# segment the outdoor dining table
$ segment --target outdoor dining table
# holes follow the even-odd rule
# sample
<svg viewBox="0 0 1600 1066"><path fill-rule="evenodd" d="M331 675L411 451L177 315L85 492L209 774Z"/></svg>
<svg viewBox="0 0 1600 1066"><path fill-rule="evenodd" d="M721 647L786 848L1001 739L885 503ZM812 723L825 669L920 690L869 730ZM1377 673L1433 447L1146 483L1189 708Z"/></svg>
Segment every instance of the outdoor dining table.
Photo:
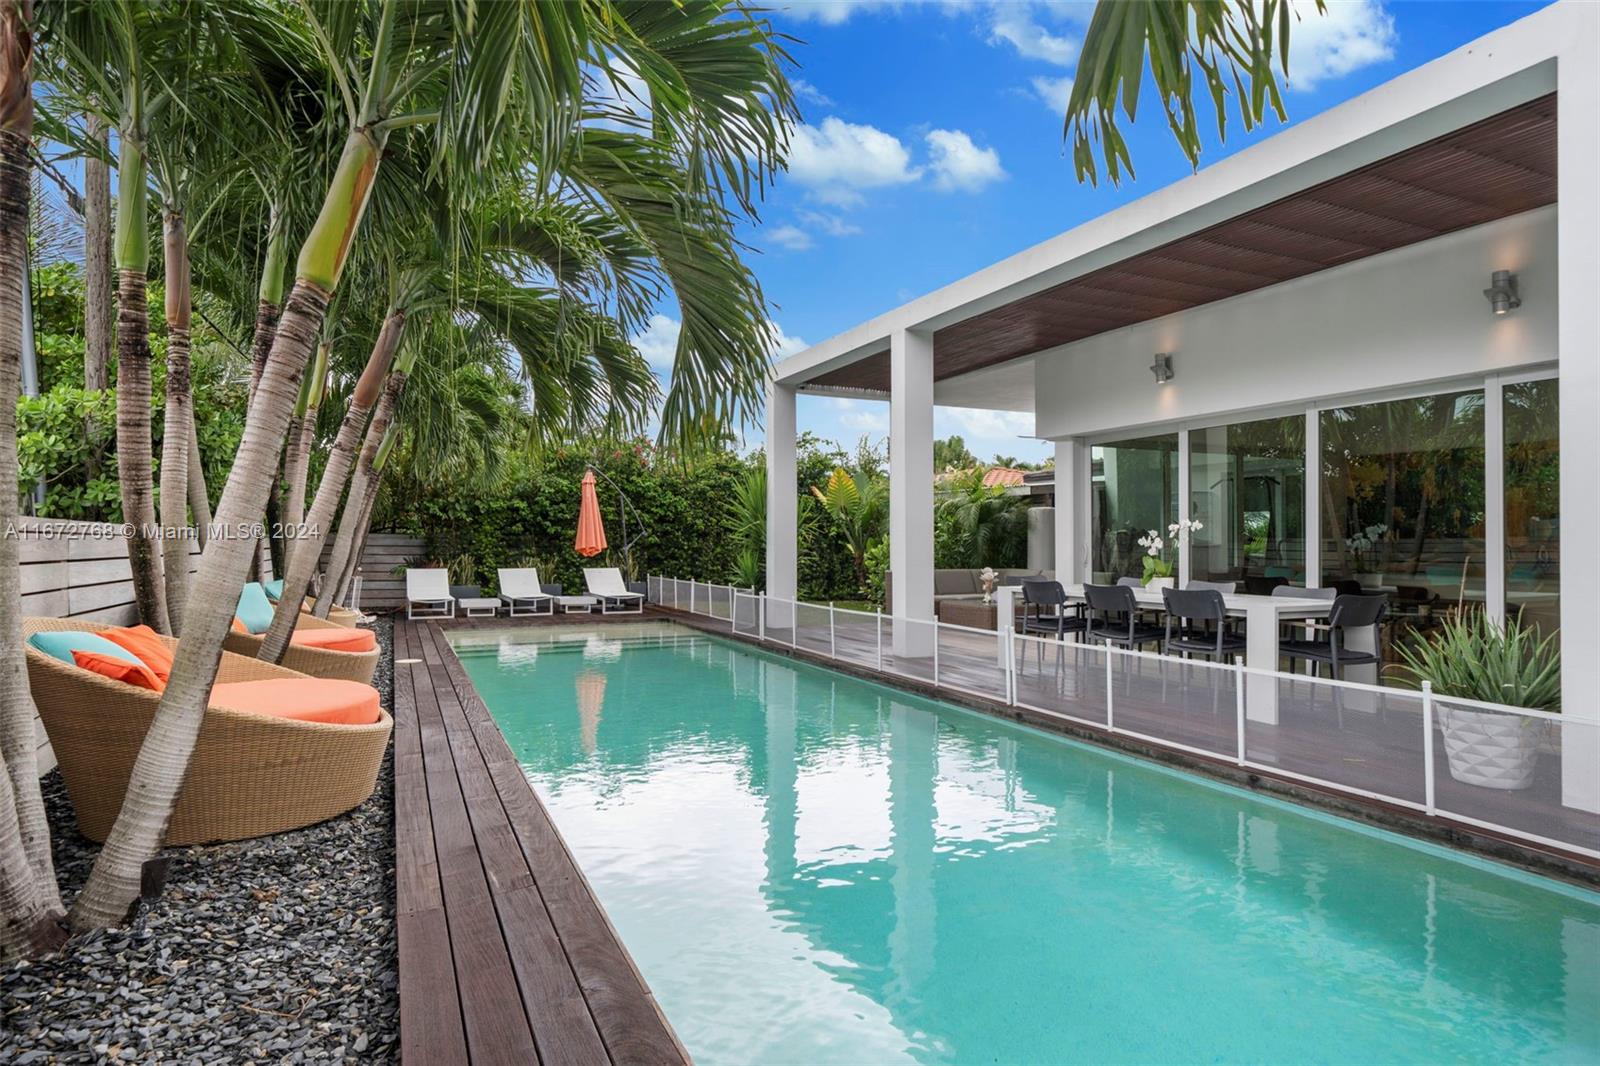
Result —
<svg viewBox="0 0 1600 1066"><path fill-rule="evenodd" d="M1226 615L1245 619L1246 639L1245 667L1255 670L1278 671L1279 639L1282 623L1327 618L1333 606L1331 601L1291 596L1275 596L1244 593L1222 593ZM1251 720L1276 724L1278 717L1279 678L1258 673L1248 674L1246 689L1246 713ZM1164 601L1160 589L1131 587L1136 604L1142 609L1164 611ZM1346 646L1353 651L1376 652L1372 630L1348 630L1344 636ZM1345 680L1374 684L1377 680L1376 666L1346 667L1342 675ZM1078 603L1085 600L1082 584L1064 585L1068 599Z"/></svg>

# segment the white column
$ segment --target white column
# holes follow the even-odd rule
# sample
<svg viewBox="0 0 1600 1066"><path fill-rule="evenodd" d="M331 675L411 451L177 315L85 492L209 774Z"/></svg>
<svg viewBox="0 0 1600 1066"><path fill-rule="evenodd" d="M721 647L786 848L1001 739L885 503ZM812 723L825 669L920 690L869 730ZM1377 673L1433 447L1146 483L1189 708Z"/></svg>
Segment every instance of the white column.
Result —
<svg viewBox="0 0 1600 1066"><path fill-rule="evenodd" d="M1083 579L1083 571L1079 538L1079 459L1080 445L1076 440L1068 439L1055 442L1055 489L1054 544L1056 579L1064 585L1076 584Z"/></svg>
<svg viewBox="0 0 1600 1066"><path fill-rule="evenodd" d="M899 329L891 335L890 524L892 587L891 614L902 619L933 620L933 348L931 336ZM932 628L895 625L895 654L913 656L932 655Z"/></svg>
<svg viewBox="0 0 1600 1066"><path fill-rule="evenodd" d="M766 558L766 589L769 599L767 624L786 628L791 624L789 608L784 604L771 604L771 598L794 600L797 589L797 528L796 389L773 381L768 389L766 450L768 483Z"/></svg>
<svg viewBox="0 0 1600 1066"><path fill-rule="evenodd" d="M1582 552L1586 534L1600 526L1600 498L1591 461L1600 451L1600 420L1594 417L1595 398L1600 395L1600 225L1600 121L1600 62L1600 6L1580 3L1568 11L1575 28L1558 60L1558 186L1562 193L1558 218L1558 303L1560 454L1560 526L1565 543L1560 576L1563 717L1587 721L1563 730L1563 803L1591 811L1600 811L1600 725L1588 724L1600 721L1600 657L1593 653L1600 641L1600 617L1593 608L1600 599L1600 568L1589 564Z"/></svg>

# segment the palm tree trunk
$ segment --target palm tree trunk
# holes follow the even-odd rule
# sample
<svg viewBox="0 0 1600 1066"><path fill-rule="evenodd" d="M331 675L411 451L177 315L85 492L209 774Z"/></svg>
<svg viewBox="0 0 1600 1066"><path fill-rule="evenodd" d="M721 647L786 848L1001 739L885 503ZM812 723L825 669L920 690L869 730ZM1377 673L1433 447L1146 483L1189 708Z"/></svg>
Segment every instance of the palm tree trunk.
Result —
<svg viewBox="0 0 1600 1066"><path fill-rule="evenodd" d="M93 152L85 157L84 170L85 198L84 216L85 334L84 389L103 390L108 385L107 369L111 354L113 322L111 276L111 211L109 165ZM91 112L86 119L88 136L101 152L108 151L109 137L98 116ZM91 478L99 474L99 454L91 449L87 464L87 475ZM86 428L86 438L93 441L97 435L91 419Z"/></svg>
<svg viewBox="0 0 1600 1066"><path fill-rule="evenodd" d="M188 587L187 509L189 482L190 434L194 417L191 384L190 333L191 315L187 243L184 216L170 210L163 213L165 262L165 311L168 334L166 396L160 483L160 503L163 550L170 553L163 566L169 619L174 633L181 632Z"/></svg>
<svg viewBox="0 0 1600 1066"><path fill-rule="evenodd" d="M373 468L409 373L411 357L400 361L390 375L367 431L345 505L340 517L338 532L327 570L327 577L333 579L331 588L326 580L322 592L318 597L314 612L319 617L326 618L334 602L342 596L348 583L348 574L353 572L356 544L362 532L360 514L373 480Z"/></svg>
<svg viewBox="0 0 1600 1066"><path fill-rule="evenodd" d="M374 401L387 401L391 409L405 376L391 373L379 400L379 385L388 373L404 329L405 313L395 309L386 319L356 387L329 455L309 514L305 516L306 535L302 543L297 543L286 568L285 582L274 618L258 654L260 658L281 663L326 541L324 530L331 526Z"/></svg>
<svg viewBox="0 0 1600 1066"><path fill-rule="evenodd" d="M212 519L207 486L192 403L191 402L189 434L189 475L187 489L190 509L199 545L202 551L206 545Z"/></svg>
<svg viewBox="0 0 1600 1066"><path fill-rule="evenodd" d="M16 409L20 386L24 267L27 244L31 181L30 143L33 129L31 3L7 4L0 18L0 487L0 526L7 534L0 537L0 753L6 769L0 776L0 956L39 949L45 926L62 912L53 868L49 832L37 779L35 710L27 677L21 622L20 542L14 533L18 519Z"/></svg>
<svg viewBox="0 0 1600 1066"><path fill-rule="evenodd" d="M79 931L122 923L139 892L141 867L159 849L201 725L228 628L254 549L254 539L230 534L255 522L264 509L298 387L327 307L329 293L303 280L292 291L246 422L244 434L215 516L219 534L209 542L191 586L190 609L168 684L132 770L123 805L85 887L73 906L72 923Z"/></svg>
<svg viewBox="0 0 1600 1066"><path fill-rule="evenodd" d="M137 605L142 622L162 633L170 632L154 497L151 430L151 374L146 297L146 266L148 251L145 210L147 200L145 156L134 138L123 130L120 153L117 251L119 286L117 329L118 362L117 425L118 470L124 523L128 525L128 550Z"/></svg>
<svg viewBox="0 0 1600 1066"><path fill-rule="evenodd" d="M142 867L160 847L200 729L242 582L249 570L255 539L225 534L256 522L265 509L300 383L364 211L381 154L381 140L363 129L350 132L320 213L302 249L293 288L251 402L242 439L216 513L219 535L209 542L193 582L184 638L177 647L171 676L130 774L123 805L71 914L75 929L107 927L123 921L139 895Z"/></svg>
<svg viewBox="0 0 1600 1066"><path fill-rule="evenodd" d="M286 486L282 511L284 573L289 572L306 523L305 502L311 453L314 442L317 416L324 389L331 343L325 339L319 346L313 368L302 381L300 397L291 423L284 465L284 478Z"/></svg>
<svg viewBox="0 0 1600 1066"><path fill-rule="evenodd" d="M337 582L335 602L344 602L352 585L370 529L371 522L381 482L383 470L381 459L383 452L380 446L380 458L368 471L366 491L354 523L355 533L352 549ZM393 439L391 434L386 440Z"/></svg>
<svg viewBox="0 0 1600 1066"><path fill-rule="evenodd" d="M252 369L249 396L253 398L270 352L281 314L283 297L286 238L284 225L277 206L273 205L269 210L268 238L258 293L258 304L252 344Z"/></svg>

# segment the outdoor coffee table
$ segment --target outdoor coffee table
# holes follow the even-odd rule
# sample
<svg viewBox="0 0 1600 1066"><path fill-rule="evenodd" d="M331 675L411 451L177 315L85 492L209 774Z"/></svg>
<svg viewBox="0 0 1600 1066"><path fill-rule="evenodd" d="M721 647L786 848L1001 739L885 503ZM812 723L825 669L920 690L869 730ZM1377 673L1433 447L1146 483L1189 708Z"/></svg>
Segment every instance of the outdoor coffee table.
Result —
<svg viewBox="0 0 1600 1066"><path fill-rule="evenodd" d="M591 613L593 608L601 603L598 597L583 595L555 597L556 603L564 613Z"/></svg>
<svg viewBox="0 0 1600 1066"><path fill-rule="evenodd" d="M462 598L459 603L463 610L464 616L468 618L489 617L496 617L501 602L496 598L479 598Z"/></svg>
<svg viewBox="0 0 1600 1066"><path fill-rule="evenodd" d="M944 600L938 602L936 613L938 620L944 623L975 629L993 630L997 628L997 609L994 603L985 604L980 600Z"/></svg>

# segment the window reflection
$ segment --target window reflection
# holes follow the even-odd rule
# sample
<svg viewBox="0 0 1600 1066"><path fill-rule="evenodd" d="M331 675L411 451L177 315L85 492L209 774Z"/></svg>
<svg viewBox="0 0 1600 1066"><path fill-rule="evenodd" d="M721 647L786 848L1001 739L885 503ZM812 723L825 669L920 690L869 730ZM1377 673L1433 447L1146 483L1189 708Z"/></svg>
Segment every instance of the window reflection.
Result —
<svg viewBox="0 0 1600 1066"><path fill-rule="evenodd" d="M1194 579L1238 582L1241 591L1266 593L1279 584L1305 585L1305 539L1304 506L1305 461L1304 416L1290 416L1190 431L1190 517L1202 522L1202 529L1191 536L1191 575Z"/></svg>
<svg viewBox="0 0 1600 1066"><path fill-rule="evenodd" d="M1505 443L1506 601L1508 618L1549 633L1559 627L1559 459L1558 380L1549 379L1509 385L1502 390Z"/></svg>
<svg viewBox="0 0 1600 1066"><path fill-rule="evenodd" d="M1144 550L1136 542L1147 531L1156 528L1165 539L1168 526L1178 521L1178 434L1171 434L1109 443L1091 448L1092 516L1092 569L1095 582L1110 583L1123 576L1142 576Z"/></svg>
<svg viewBox="0 0 1600 1066"><path fill-rule="evenodd" d="M1485 597L1484 395L1481 389L1326 410L1320 416L1322 467L1322 582L1348 592L1381 590L1390 597L1390 614L1399 626L1428 629L1447 613L1481 608Z"/></svg>

